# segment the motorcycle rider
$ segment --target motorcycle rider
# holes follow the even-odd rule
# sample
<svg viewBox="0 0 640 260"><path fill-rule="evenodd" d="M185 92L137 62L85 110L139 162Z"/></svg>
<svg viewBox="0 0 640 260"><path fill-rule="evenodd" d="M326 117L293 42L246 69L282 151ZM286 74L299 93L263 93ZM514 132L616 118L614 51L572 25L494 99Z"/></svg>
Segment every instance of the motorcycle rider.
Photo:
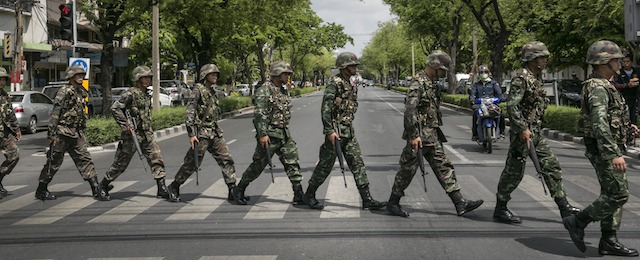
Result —
<svg viewBox="0 0 640 260"><path fill-rule="evenodd" d="M501 101L505 100L504 94L502 93L502 89L496 81L491 79L490 71L487 65L480 65L478 69L479 73L479 80L472 86L470 90L470 94L469 98L474 110L472 124L472 141L478 141L478 135L477 131L478 125L478 111L477 111L480 107L480 103L477 103L476 99L481 98L497 98ZM504 136L505 129L505 120L503 116L500 116L499 125L500 139L504 141L505 135Z"/></svg>

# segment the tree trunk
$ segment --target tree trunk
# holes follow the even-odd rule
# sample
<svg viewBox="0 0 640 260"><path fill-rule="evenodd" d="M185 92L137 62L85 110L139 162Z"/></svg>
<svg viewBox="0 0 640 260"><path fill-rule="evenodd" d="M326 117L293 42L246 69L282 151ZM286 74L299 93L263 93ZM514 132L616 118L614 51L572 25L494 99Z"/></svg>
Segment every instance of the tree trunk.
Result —
<svg viewBox="0 0 640 260"><path fill-rule="evenodd" d="M260 70L260 79L262 83L266 82L266 70L265 59L263 49L264 43L263 43L260 41L256 41L257 53L258 59L258 63Z"/></svg>
<svg viewBox="0 0 640 260"><path fill-rule="evenodd" d="M111 100L111 86L113 70L113 60L114 50L113 41L116 30L112 26L103 32L104 41L103 44L103 48L101 54L100 73L100 77L99 81L102 88L102 95L103 99L102 102L103 108L102 115L106 117L110 116L111 111L110 108L112 103Z"/></svg>

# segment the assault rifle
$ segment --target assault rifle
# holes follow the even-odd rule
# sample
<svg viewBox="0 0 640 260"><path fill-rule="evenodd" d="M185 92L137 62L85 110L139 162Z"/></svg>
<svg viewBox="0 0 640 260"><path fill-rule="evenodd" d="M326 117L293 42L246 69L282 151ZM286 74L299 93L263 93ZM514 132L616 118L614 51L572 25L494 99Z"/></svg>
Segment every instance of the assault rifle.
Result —
<svg viewBox="0 0 640 260"><path fill-rule="evenodd" d="M143 158L144 156L142 152L138 138L136 132L138 127L135 121L131 116L129 112L130 111L125 111L125 115L129 123L129 124L134 127L131 129L130 127L130 132L131 136L136 148L136 150L142 163L144 171L147 172L145 165L145 162Z"/></svg>
<svg viewBox="0 0 640 260"><path fill-rule="evenodd" d="M532 160L537 173L537 177L540 179L545 195L548 195L547 191L543 176L549 178L549 174L543 171L541 167L539 159L537 155L534 143L532 138L530 138L529 141L530 146L529 147L529 156Z"/></svg>
<svg viewBox="0 0 640 260"><path fill-rule="evenodd" d="M429 173L426 172L423 151L422 144L421 142L418 146L417 150L417 154L419 162L419 167L422 175L423 181L423 185L425 193L427 192L426 181L425 175ZM420 138L422 139L423 137L423 130L420 121L417 125L418 130Z"/></svg>
<svg viewBox="0 0 640 260"><path fill-rule="evenodd" d="M266 156L268 160L268 163L271 175L272 181L272 183L274 183L273 166L273 165L270 152L268 143L267 142L267 147L265 149Z"/></svg>
<svg viewBox="0 0 640 260"><path fill-rule="evenodd" d="M334 145L338 159L341 170L343 177L345 188L347 188L347 183L345 174L344 159L344 155L342 150L341 143L339 139L341 135L339 127L336 123L335 127L338 138L334 139Z"/></svg>
<svg viewBox="0 0 640 260"><path fill-rule="evenodd" d="M196 185L199 185L199 141L194 141L193 145L194 157L195 166L196 178ZM197 130L196 131L196 137L197 135ZM195 128L197 129L197 127Z"/></svg>

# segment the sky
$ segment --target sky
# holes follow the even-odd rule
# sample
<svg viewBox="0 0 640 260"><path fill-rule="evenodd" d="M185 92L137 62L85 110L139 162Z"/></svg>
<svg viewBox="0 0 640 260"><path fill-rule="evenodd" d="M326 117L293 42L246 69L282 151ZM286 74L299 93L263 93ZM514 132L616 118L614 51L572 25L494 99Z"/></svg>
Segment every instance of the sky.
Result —
<svg viewBox="0 0 640 260"><path fill-rule="evenodd" d="M378 23L391 20L393 18L388 5L384 4L382 0L311 0L311 7L317 14L321 18L326 22L332 22L345 26L344 32L353 38L354 44L347 43L342 49L338 49L339 52L346 51L354 52L359 58L364 48L371 39L378 27Z"/></svg>

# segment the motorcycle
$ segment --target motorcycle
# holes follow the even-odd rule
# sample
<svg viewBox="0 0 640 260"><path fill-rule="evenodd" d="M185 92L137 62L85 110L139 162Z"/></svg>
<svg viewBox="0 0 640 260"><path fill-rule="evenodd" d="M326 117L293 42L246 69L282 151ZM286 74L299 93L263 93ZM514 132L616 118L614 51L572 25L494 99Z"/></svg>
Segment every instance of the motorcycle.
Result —
<svg viewBox="0 0 640 260"><path fill-rule="evenodd" d="M478 144L483 146L489 154L492 153L493 147L493 143L497 141L501 133L498 126L501 115L502 117L501 108L497 105L502 101L498 98L492 97L494 98L477 98L476 101L479 106L475 111L478 115L478 119L477 130L478 138L477 140Z"/></svg>

